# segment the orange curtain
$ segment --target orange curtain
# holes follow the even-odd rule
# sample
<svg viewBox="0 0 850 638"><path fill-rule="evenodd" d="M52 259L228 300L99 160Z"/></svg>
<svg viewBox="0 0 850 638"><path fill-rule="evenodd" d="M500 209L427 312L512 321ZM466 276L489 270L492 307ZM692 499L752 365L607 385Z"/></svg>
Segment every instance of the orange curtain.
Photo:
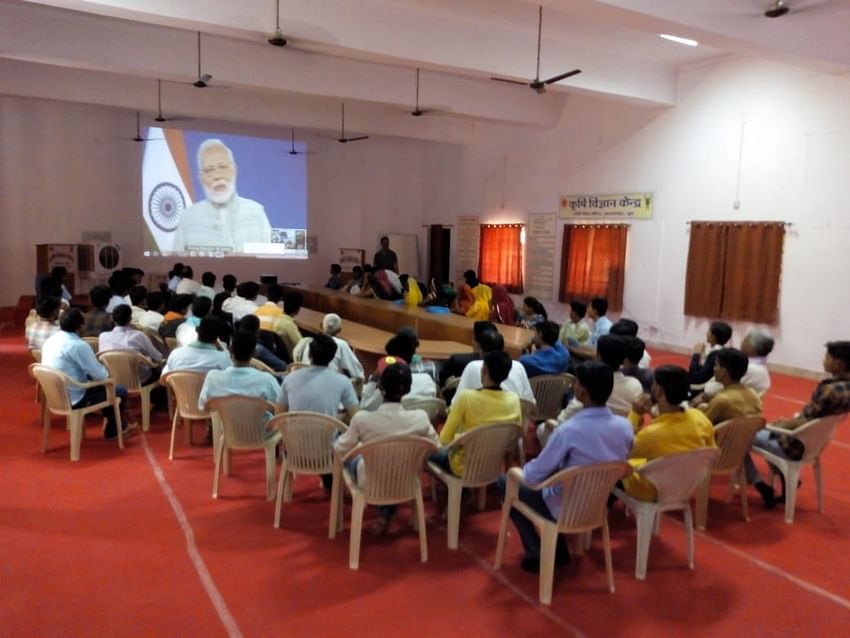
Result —
<svg viewBox="0 0 850 638"><path fill-rule="evenodd" d="M481 225L480 230L479 264L478 275L479 280L486 284L503 284L510 293L519 294L523 293L523 269L521 236L524 225L520 224L509 224L507 225Z"/></svg>
<svg viewBox="0 0 850 638"><path fill-rule="evenodd" d="M783 222L692 222L685 293L685 314L728 320L736 320L775 324L777 320L785 226Z"/></svg>
<svg viewBox="0 0 850 638"><path fill-rule="evenodd" d="M576 300L588 300L594 297L603 297L608 300L609 309L616 312L623 308L624 272L628 225L572 225L566 224L563 232L561 286L559 300L565 302Z"/></svg>

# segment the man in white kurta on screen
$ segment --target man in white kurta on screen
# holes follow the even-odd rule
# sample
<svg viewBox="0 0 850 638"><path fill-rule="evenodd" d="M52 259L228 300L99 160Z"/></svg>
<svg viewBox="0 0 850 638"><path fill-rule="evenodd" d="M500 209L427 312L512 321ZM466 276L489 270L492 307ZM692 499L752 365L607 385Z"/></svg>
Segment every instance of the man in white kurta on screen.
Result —
<svg viewBox="0 0 850 638"><path fill-rule="evenodd" d="M207 139L199 146L197 157L198 167L205 198L188 207L183 213L176 231L173 246L173 251L200 250L221 250L227 252L244 252L245 242L271 243L271 226L263 206L256 201L239 196L236 191L237 166L232 152L220 139Z"/></svg>

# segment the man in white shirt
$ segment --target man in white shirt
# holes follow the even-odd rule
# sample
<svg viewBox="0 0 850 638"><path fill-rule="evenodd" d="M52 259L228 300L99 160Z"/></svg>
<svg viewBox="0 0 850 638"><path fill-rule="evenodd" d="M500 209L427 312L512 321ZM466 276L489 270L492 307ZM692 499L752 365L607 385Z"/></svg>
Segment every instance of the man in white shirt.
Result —
<svg viewBox="0 0 850 638"><path fill-rule="evenodd" d="M175 293L178 285L182 277L183 265L181 262L176 262L173 267L169 274L168 289L173 293Z"/></svg>
<svg viewBox="0 0 850 638"><path fill-rule="evenodd" d="M185 346L179 347L171 352L162 371L163 376L173 370L185 370L207 372L213 369L225 369L231 366L232 362L229 353L218 341L222 331L221 320L215 317L204 317L197 329L197 341Z"/></svg>
<svg viewBox="0 0 850 638"><path fill-rule="evenodd" d="M354 381L362 381L366 378L363 366L349 344L343 339L336 335L342 330L342 319L336 313L329 313L322 318L322 331L334 340L337 346L337 351L335 357L328 367L349 377ZM299 361L310 364L309 347L309 338L304 338L294 350L300 354Z"/></svg>
<svg viewBox="0 0 850 638"><path fill-rule="evenodd" d="M257 308L256 299L259 292L259 286L256 282L250 281L240 283L237 287L235 295L223 301L221 310L232 315L234 323L240 320L246 315L254 313Z"/></svg>
<svg viewBox="0 0 850 638"><path fill-rule="evenodd" d="M740 380L741 384L754 390L762 398L770 388L771 382L769 371L767 367L767 358L774 346L774 340L766 330L753 328L747 332L740 349L748 356L749 363L747 371ZM713 377L704 387L703 396L695 398L693 403L704 402L718 393L724 386Z"/></svg>
<svg viewBox="0 0 850 638"><path fill-rule="evenodd" d="M213 272L207 271L202 274L201 285L196 294L198 295L207 297L212 301L217 293L214 289L216 280L216 276Z"/></svg>
<svg viewBox="0 0 850 638"><path fill-rule="evenodd" d="M162 355L144 333L130 325L132 314L130 306L123 304L116 307L112 314L115 326L112 330L99 334L98 352L113 350L131 350L139 353L147 357L156 363L162 361ZM155 375L148 365L140 365L140 380L143 385L149 381L158 378L159 374Z"/></svg>
<svg viewBox="0 0 850 638"><path fill-rule="evenodd" d="M147 289L141 285L136 285L131 288L128 294L130 300L131 312L131 324L134 328L143 329L141 321L146 312Z"/></svg>
<svg viewBox="0 0 850 638"><path fill-rule="evenodd" d="M164 315L162 312L164 309L164 297L162 293L158 291L153 291L148 293L146 300L147 309L139 317L139 327L143 329L150 330L158 333L160 327L164 320Z"/></svg>
<svg viewBox="0 0 850 638"><path fill-rule="evenodd" d="M361 409L370 410L376 410L381 404L383 399L378 387L378 377L383 369L382 362L384 366L398 361L407 364L415 355L415 342L405 335L396 335L389 340L385 346L385 350L388 356L377 363L379 368L368 383L363 387L360 405ZM438 390L436 383L429 373L422 372L411 372L412 380L410 392L403 398L435 398ZM391 357L395 361L388 361Z"/></svg>
<svg viewBox="0 0 850 638"><path fill-rule="evenodd" d="M352 417L348 430L335 441L334 450L341 457L359 445L380 438L391 436L420 436L439 446L439 437L430 422L427 413L422 410L405 410L401 404L401 398L410 392L412 379L409 367L398 362L384 367L380 375L379 386L384 401L376 411L360 411ZM346 461L346 468L358 484L363 485L367 479L367 469L361 456L356 456ZM370 531L375 534L385 533L395 512L395 505L377 507L380 515Z"/></svg>
<svg viewBox="0 0 850 638"><path fill-rule="evenodd" d="M523 365L517 361L512 361L511 369L508 376L501 384L501 389L518 395L520 399L536 404L535 398L529 382L527 374ZM477 360L469 363L464 369L454 396L458 396L465 390L478 389L482 387L481 376L481 369L483 365L483 360ZM482 357L489 352L504 350L504 338L499 332L491 330L483 333L476 338L478 349L481 353Z"/></svg>
<svg viewBox="0 0 850 638"><path fill-rule="evenodd" d="M201 285L193 279L193 269L189 266L183 266L182 277L176 288L176 294L184 294L197 295Z"/></svg>
<svg viewBox="0 0 850 638"><path fill-rule="evenodd" d="M130 278L122 271L115 271L109 278L108 284L112 294L105 309L109 314L119 305L127 303L126 296L131 286Z"/></svg>

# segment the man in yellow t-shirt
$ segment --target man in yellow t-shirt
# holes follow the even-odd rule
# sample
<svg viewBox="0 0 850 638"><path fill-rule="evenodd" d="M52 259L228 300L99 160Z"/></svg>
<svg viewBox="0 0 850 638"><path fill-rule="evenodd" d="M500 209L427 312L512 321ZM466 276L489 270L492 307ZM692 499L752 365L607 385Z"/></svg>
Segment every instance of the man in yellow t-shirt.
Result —
<svg viewBox="0 0 850 638"><path fill-rule="evenodd" d="M742 351L732 348L722 348L715 353L714 378L724 387L708 403L699 407L714 425L730 419L762 415L762 405L760 399L754 390L741 384L740 380L746 372L748 367L748 357Z"/></svg>
<svg viewBox="0 0 850 638"><path fill-rule="evenodd" d="M276 321L284 312L279 303L283 296L283 288L278 284L271 284L267 290L267 302L257 307L253 314L259 317L261 329L268 330L272 330Z"/></svg>
<svg viewBox="0 0 850 638"><path fill-rule="evenodd" d="M291 292L284 295L283 302L284 306L282 314L276 318L272 328L283 340L289 352L290 358L292 358L295 346L302 338L301 334L294 320L295 315L300 311L303 301L303 296L297 292Z"/></svg>
<svg viewBox="0 0 850 638"><path fill-rule="evenodd" d="M668 455L685 452L705 447L716 447L713 426L707 417L699 410L683 407L688 397L690 386L688 372L679 366L665 365L656 369L651 395L645 395L636 401L629 416L636 433L629 460L630 464L637 469L651 460ZM635 472L623 481L625 490L630 495L640 500L653 501L657 498L656 486ZM653 402L657 405L659 414L648 424L640 429L644 415L650 411Z"/></svg>
<svg viewBox="0 0 850 638"><path fill-rule="evenodd" d="M493 351L484 355L481 373L482 388L474 390L466 390L455 396L449 415L440 435L440 441L443 446L447 446L458 436L474 428L487 424L511 422L522 424L520 399L516 394L501 390L501 384L509 375L512 365L510 357L503 351ZM464 464L464 450L460 448L444 449L432 456L431 460L459 477L463 474Z"/></svg>

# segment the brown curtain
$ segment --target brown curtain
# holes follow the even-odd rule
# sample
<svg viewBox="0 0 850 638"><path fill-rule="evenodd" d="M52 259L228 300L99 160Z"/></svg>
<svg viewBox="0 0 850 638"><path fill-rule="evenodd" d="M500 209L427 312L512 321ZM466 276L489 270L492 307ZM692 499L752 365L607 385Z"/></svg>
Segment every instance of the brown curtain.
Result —
<svg viewBox="0 0 850 638"><path fill-rule="evenodd" d="M783 222L692 222L685 292L685 314L728 320L750 321L775 324L777 319L785 227Z"/></svg>
<svg viewBox="0 0 850 638"><path fill-rule="evenodd" d="M523 273L521 236L524 225L520 224L502 224L498 225L481 225L480 230L479 267L478 277L481 282L488 284L503 284L509 293L521 294L523 290Z"/></svg>
<svg viewBox="0 0 850 638"><path fill-rule="evenodd" d="M777 320L780 282L785 229L783 223L743 223L734 225L730 228L727 242L723 300L719 316L730 319L775 324Z"/></svg>
<svg viewBox="0 0 850 638"><path fill-rule="evenodd" d="M723 299L724 277L726 258L727 240L729 225L720 223L691 222L688 258L685 293L685 314L694 316L719 317Z"/></svg>
<svg viewBox="0 0 850 638"><path fill-rule="evenodd" d="M594 297L606 297L609 304L609 309L616 312L622 310L623 300L625 259L628 225L574 225L566 224L563 233L561 285L559 297L560 302L568 302L575 299L588 300Z"/></svg>

